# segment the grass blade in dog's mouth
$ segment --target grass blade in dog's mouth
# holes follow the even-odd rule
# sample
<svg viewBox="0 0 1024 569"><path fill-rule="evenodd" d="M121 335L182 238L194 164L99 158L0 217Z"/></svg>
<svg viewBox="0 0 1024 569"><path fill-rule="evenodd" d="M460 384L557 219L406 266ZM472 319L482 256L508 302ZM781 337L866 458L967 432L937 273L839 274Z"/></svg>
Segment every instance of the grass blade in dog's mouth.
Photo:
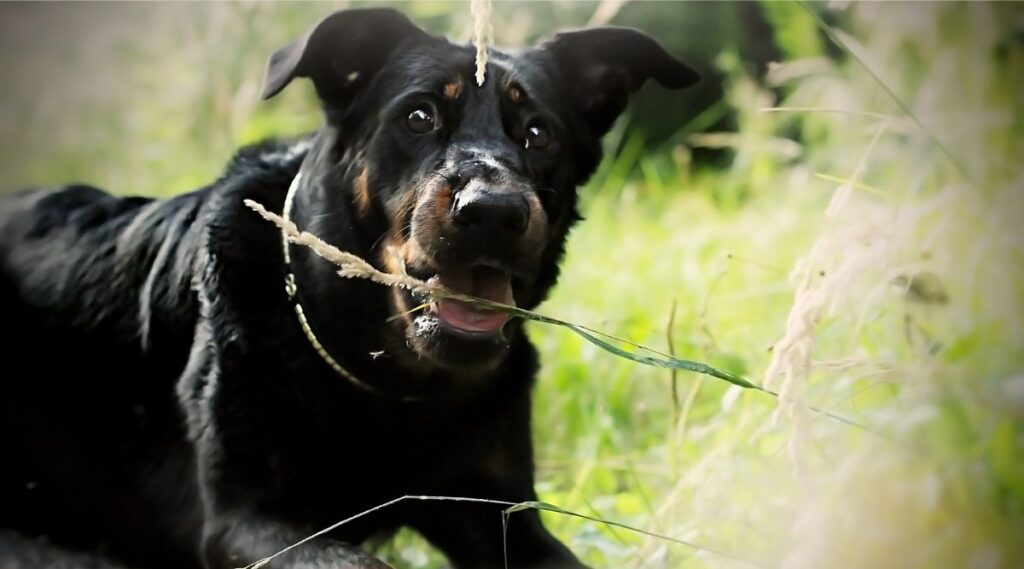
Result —
<svg viewBox="0 0 1024 569"><path fill-rule="evenodd" d="M508 306L515 306L511 283L511 276L507 273L497 269L486 267L475 267L470 269L442 270L427 283L470 296ZM491 309L453 298L437 298L431 305L431 309L442 323L457 330L474 333L491 333L499 331L509 318L509 313Z"/></svg>
<svg viewBox="0 0 1024 569"><path fill-rule="evenodd" d="M385 286L397 286L429 296L438 307L447 304L446 314L456 313L471 320L492 313L501 314L502 322L513 316L565 327L609 353L644 365L689 371L713 377L743 388L759 391L777 398L778 394L737 375L700 362L677 358L642 345L583 326L516 307L511 299L511 280L503 280L499 277L486 277L481 281L479 291L476 279L459 274L446 275L450 282L442 283L440 275L425 282L407 275L381 272L362 258L329 245L310 233L299 230L296 225L269 211L260 204L251 200L245 200L245 204L283 231L290 242L311 248L314 252L339 267L338 275L344 278L364 278ZM812 410L859 429L870 430L865 426L828 411L811 406ZM629 345L638 351L632 352L621 348L607 340ZM477 295L451 289L453 285L472 289ZM496 300L500 296L508 302ZM491 297L476 296L482 293Z"/></svg>

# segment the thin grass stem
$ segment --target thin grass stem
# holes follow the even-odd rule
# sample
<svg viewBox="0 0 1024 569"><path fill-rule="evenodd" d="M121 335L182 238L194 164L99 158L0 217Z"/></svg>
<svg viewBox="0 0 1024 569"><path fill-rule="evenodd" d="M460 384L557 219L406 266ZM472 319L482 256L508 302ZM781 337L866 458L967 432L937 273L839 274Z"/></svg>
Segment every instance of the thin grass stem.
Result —
<svg viewBox="0 0 1024 569"><path fill-rule="evenodd" d="M778 394L753 383L738 375L697 361L681 359L638 343L584 326L516 307L459 293L446 288L419 280L407 274L386 273L375 268L370 263L356 255L338 249L308 232L299 230L295 224L268 210L260 204L251 200L244 200L245 205L278 227L292 243L308 247L320 256L339 267L338 275L344 278L362 278L386 286L395 286L427 294L434 298L451 299L518 317L568 328L586 340L612 354L637 363L673 370L683 370L711 376L742 388L760 391L778 398ZM826 415L843 423L870 431L867 427L827 411L809 407L813 411ZM647 354L630 352L608 341L609 340L630 346Z"/></svg>
<svg viewBox="0 0 1024 569"><path fill-rule="evenodd" d="M802 9L810 15L830 39L834 43L861 66L879 86L921 130L951 162L965 180L974 184L968 170L961 160L926 126L910 108L855 51L851 49L835 30L807 5L804 0L796 0Z"/></svg>
<svg viewBox="0 0 1024 569"><path fill-rule="evenodd" d="M766 563L721 550L645 530L625 524L564 509L549 503L537 501L515 502L471 497L424 495L404 495L363 511L337 522L306 537L269 556L260 559L240 569L260 569L275 559L313 540L323 536L353 521L405 501L439 501L473 503L502 506L503 552L506 569L508 565L507 530L511 514L527 510L547 511L606 525L612 528L618 528L739 561L762 567L768 566Z"/></svg>

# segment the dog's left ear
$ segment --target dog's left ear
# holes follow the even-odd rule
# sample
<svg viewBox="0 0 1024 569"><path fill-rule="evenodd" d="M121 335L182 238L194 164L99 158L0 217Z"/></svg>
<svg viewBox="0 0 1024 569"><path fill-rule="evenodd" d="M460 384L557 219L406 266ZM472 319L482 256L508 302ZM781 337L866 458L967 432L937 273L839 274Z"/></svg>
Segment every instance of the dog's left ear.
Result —
<svg viewBox="0 0 1024 569"><path fill-rule="evenodd" d="M600 136L606 133L627 105L629 95L639 89L649 78L670 89L682 89L695 84L700 78L696 71L670 54L655 40L643 33L629 28L603 27L559 33L540 47L552 55L567 85L575 107L595 135Z"/></svg>
<svg viewBox="0 0 1024 569"><path fill-rule="evenodd" d="M296 77L306 77L312 79L319 95L326 102L343 100L350 95L354 85L362 83L383 66L396 47L413 37L427 37L426 33L398 11L384 8L346 10L333 13L314 26L303 36L272 54L268 61L262 99L269 99L281 91Z"/></svg>

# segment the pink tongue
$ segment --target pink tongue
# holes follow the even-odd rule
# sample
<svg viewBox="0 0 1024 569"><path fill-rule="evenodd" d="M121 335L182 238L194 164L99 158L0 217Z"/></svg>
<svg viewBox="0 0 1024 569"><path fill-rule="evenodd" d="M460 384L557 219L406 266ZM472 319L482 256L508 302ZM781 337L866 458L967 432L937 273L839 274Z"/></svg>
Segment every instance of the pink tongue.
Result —
<svg viewBox="0 0 1024 569"><path fill-rule="evenodd" d="M446 299L437 301L437 315L442 322L456 329L472 332L493 332L499 330L509 318L504 313L478 308L461 301ZM446 276L438 279L443 285L472 296L514 306L510 281L507 275L494 272L488 272L483 274L471 275Z"/></svg>
<svg viewBox="0 0 1024 569"><path fill-rule="evenodd" d="M437 302L437 316L445 323L454 328L471 332L494 332L501 328L508 319L507 314L486 310L480 310L460 301L447 299Z"/></svg>

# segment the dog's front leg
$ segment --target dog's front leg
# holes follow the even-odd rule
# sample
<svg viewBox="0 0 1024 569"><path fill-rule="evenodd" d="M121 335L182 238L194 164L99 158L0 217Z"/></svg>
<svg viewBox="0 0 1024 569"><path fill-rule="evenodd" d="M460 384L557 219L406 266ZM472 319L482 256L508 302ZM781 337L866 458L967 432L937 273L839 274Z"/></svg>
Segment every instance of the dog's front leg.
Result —
<svg viewBox="0 0 1024 569"><path fill-rule="evenodd" d="M453 565L460 569L489 569L507 567L511 569L578 569L586 567L543 526L538 510L528 509L509 514L507 526L503 522L503 512L508 506L501 504L457 501L411 503L409 513L410 524L446 554ZM524 394L519 400L505 400L502 411L477 420L480 427L460 443L460 460L464 468L460 475L453 476L431 491L441 495L479 498L516 503L538 500L534 487L532 448L529 426L528 394Z"/></svg>
<svg viewBox="0 0 1024 569"><path fill-rule="evenodd" d="M523 510L509 515L507 527L503 527L502 519L504 506L475 503L452 502L440 507L426 507L417 513L414 527L436 546L443 551L455 567L462 569L485 569L506 567L517 569L580 569L586 567L542 525L539 514L536 510ZM532 491L514 495L478 489L464 490L462 495L497 496L512 503L537 500Z"/></svg>
<svg viewBox="0 0 1024 569"><path fill-rule="evenodd" d="M452 565L460 569L580 569L585 567L574 554L544 527L537 510L527 509L509 514L507 528L503 523L504 504L460 501L411 502L408 506L408 523L446 554ZM461 438L451 441L452 472L435 486L425 489L427 493L485 499L515 503L538 500L534 487L534 465L530 424L530 392L524 388L514 397L502 397L497 404L480 403L474 414L460 418L475 428L464 431Z"/></svg>
<svg viewBox="0 0 1024 569"><path fill-rule="evenodd" d="M261 520L257 516L240 514L227 514L208 521L203 543L203 556L206 569L223 569L244 567L256 561L270 556L305 538L310 533L297 530L286 523L270 520ZM266 567L282 569L391 569L391 566L377 559L356 547L324 538L317 538L273 559Z"/></svg>
<svg viewBox="0 0 1024 569"><path fill-rule="evenodd" d="M217 408L216 401L229 401L238 406L237 393L225 394L227 373L244 374L245 370L237 362L218 353L212 328L205 322L196 327L193 352L178 384L178 395L188 419L189 434L195 448L198 481L204 509L203 534L200 552L205 569L225 569L240 568L274 555L314 533L316 529L297 524L265 510L258 504L267 493L267 481L252 478L260 469L260 465L247 461L254 438L245 433L244 426L254 422L238 418L239 410ZM388 565L354 546L326 538L317 538L275 558L265 567L283 569L391 569Z"/></svg>
<svg viewBox="0 0 1024 569"><path fill-rule="evenodd" d="M200 480L205 509L201 549L203 563L206 569L227 569L240 568L277 554L315 533L316 529L304 523L295 523L265 510L258 505L263 492L246 480L229 462L217 460L218 437L202 438L198 445ZM278 569L390 569L390 566L355 546L325 537L320 537L311 540L275 557L266 567Z"/></svg>

